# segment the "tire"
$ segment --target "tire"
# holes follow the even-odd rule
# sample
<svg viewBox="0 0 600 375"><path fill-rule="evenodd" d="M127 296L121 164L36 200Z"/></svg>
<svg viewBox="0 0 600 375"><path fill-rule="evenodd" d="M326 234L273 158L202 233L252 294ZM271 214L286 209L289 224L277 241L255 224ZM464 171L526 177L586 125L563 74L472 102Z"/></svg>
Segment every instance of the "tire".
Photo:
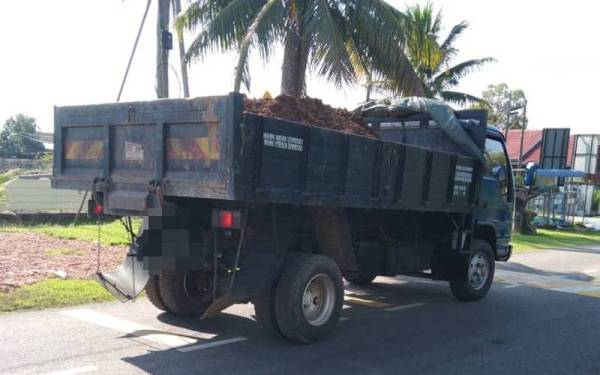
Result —
<svg viewBox="0 0 600 375"><path fill-rule="evenodd" d="M493 251L490 245L485 241L477 239L473 243L469 256L465 261L461 263L461 278L450 281L450 287L454 297L460 301L467 301L467 302L480 300L486 296L492 284L495 270L495 260ZM485 270L484 276L481 275Z"/></svg>
<svg viewBox="0 0 600 375"><path fill-rule="evenodd" d="M148 300L158 309L164 311L169 311L163 300L160 294L159 276L155 276L151 276L145 289Z"/></svg>
<svg viewBox="0 0 600 375"><path fill-rule="evenodd" d="M256 321L261 325L264 330L273 336L278 337L282 337L282 334L280 330L275 317L274 302L275 292L274 288L268 288L257 295L252 301L254 305Z"/></svg>
<svg viewBox="0 0 600 375"><path fill-rule="evenodd" d="M360 270L355 271L342 271L343 278L351 284L359 286L365 286L370 284L375 279L376 275L372 274L366 273Z"/></svg>
<svg viewBox="0 0 600 375"><path fill-rule="evenodd" d="M159 277L160 295L164 304L167 308L167 310L177 315L188 316L199 316L203 314L213 301L208 287L204 289L199 285L201 274L193 272L182 273L184 272L172 273L162 272Z"/></svg>
<svg viewBox="0 0 600 375"><path fill-rule="evenodd" d="M286 259L278 282L275 289L274 310L277 324L282 334L289 340L304 343L311 343L330 335L339 319L343 303L343 285L341 272L333 260L325 256L299 253L290 253Z"/></svg>

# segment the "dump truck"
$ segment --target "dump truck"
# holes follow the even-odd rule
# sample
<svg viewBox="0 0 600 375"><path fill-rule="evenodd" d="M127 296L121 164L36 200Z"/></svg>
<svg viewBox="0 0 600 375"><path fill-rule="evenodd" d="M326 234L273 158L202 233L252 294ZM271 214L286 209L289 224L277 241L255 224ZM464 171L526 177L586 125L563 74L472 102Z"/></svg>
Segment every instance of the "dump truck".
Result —
<svg viewBox="0 0 600 375"><path fill-rule="evenodd" d="M132 243L122 265L115 272L97 273L98 281L122 301L132 300L144 289L151 304L168 313L209 318L235 303L254 303L257 321L269 332L297 342L311 343L331 334L339 318L344 299L344 282L366 286L378 276L410 275L449 282L450 290L459 301L482 300L493 282L495 262L509 259L514 195L512 173L502 133L488 126L485 111L446 111L446 118L430 111L404 111L377 116L362 115L362 121L377 137L367 137L244 112L244 97L236 93L222 96L55 108L54 188L90 191L89 214L144 218L139 231L126 224Z"/></svg>

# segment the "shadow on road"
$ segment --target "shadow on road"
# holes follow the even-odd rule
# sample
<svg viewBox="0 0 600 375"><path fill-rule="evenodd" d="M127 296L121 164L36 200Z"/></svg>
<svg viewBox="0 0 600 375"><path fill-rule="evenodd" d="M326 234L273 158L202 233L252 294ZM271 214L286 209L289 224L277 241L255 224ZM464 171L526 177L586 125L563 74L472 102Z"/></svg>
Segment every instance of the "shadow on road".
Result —
<svg viewBox="0 0 600 375"><path fill-rule="evenodd" d="M409 373L478 373L501 374L511 372L533 373L540 370L540 362L532 361L533 353L543 349L545 356L564 359L551 365L564 374L581 362L590 363L597 352L592 342L597 336L589 329L600 324L600 315L595 314L599 300L575 295L533 288L501 289L506 292L493 292L483 301L476 303L460 303L453 300L445 283L407 282L400 280L393 284L377 282L368 287L348 288L350 292L365 298L383 300L396 305L423 302L421 307L399 311L388 311L363 305L345 309L344 313L350 320L340 323L332 337L314 345L295 344L265 334L251 318L223 313L212 319L204 321L161 314L157 317L163 322L184 328L218 335L207 342L242 336L249 339L239 343L202 350L183 352L176 349L154 351L121 359L148 374L299 374L351 374L378 373L386 374ZM565 276L565 274L544 272L524 266L520 271ZM555 345L556 337L569 340L569 346ZM575 324L572 317L575 305L580 313ZM520 348L515 355L514 346Z"/></svg>
<svg viewBox="0 0 600 375"><path fill-rule="evenodd" d="M166 313L162 313L157 316L158 320L169 325L186 329L193 331L199 331L217 335L218 336L228 337L234 335L241 335L250 334L260 329L259 325L252 318L222 312L215 317L210 319L201 319L198 317L187 317L177 316Z"/></svg>

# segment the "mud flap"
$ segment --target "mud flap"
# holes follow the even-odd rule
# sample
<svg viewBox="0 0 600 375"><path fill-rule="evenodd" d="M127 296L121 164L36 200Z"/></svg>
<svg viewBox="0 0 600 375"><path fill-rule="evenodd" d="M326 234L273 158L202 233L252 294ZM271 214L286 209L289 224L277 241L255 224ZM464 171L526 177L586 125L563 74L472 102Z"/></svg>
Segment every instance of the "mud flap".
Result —
<svg viewBox="0 0 600 375"><path fill-rule="evenodd" d="M136 260L136 254L128 254L125 258L123 262L115 271L106 273L101 272L97 272L96 279L105 289L122 302L126 302L134 299L145 289L150 277L148 270L144 270L143 262Z"/></svg>
<svg viewBox="0 0 600 375"><path fill-rule="evenodd" d="M234 283L228 293L216 299L213 302L201 317L202 319L214 317L223 310L234 304L246 302L262 290L273 286L280 272L282 261L274 253L267 251L255 251L243 259L240 265L240 270Z"/></svg>

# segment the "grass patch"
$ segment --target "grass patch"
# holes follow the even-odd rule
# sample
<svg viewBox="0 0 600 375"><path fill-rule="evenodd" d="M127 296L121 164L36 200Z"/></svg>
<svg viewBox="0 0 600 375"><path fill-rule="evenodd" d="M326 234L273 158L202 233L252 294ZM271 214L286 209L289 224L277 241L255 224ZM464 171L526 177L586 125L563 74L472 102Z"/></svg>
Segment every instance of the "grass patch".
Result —
<svg viewBox="0 0 600 375"><path fill-rule="evenodd" d="M0 227L0 231L9 232L29 232L40 233L63 239L78 240L86 241L92 243L96 243L98 236L98 229L96 223L81 223L75 226L71 225L53 224L17 225L12 225ZM100 226L101 236L101 241L103 245L125 246L129 245L129 236L124 228L118 220L102 222ZM136 232L141 224L141 219L133 220L134 233Z"/></svg>
<svg viewBox="0 0 600 375"><path fill-rule="evenodd" d="M53 257L68 256L81 256L86 254L86 252L82 250L74 249L65 247L63 248L53 248L45 250L44 254L47 256Z"/></svg>
<svg viewBox="0 0 600 375"><path fill-rule="evenodd" d="M514 253L518 253L546 249L557 249L593 245L600 246L600 232L564 230L555 230L539 229L536 235L532 235L514 234L512 240Z"/></svg>
<svg viewBox="0 0 600 375"><path fill-rule="evenodd" d="M9 312L17 310L30 309L41 309L55 307L69 306L97 302L107 301L115 299L96 282L92 280L73 280L52 279L21 287L6 293L0 293L0 312Z"/></svg>
<svg viewBox="0 0 600 375"><path fill-rule="evenodd" d="M7 200L5 192L5 188L4 184L18 176L21 170L15 169L0 174L0 211L4 210L6 206L7 202Z"/></svg>

